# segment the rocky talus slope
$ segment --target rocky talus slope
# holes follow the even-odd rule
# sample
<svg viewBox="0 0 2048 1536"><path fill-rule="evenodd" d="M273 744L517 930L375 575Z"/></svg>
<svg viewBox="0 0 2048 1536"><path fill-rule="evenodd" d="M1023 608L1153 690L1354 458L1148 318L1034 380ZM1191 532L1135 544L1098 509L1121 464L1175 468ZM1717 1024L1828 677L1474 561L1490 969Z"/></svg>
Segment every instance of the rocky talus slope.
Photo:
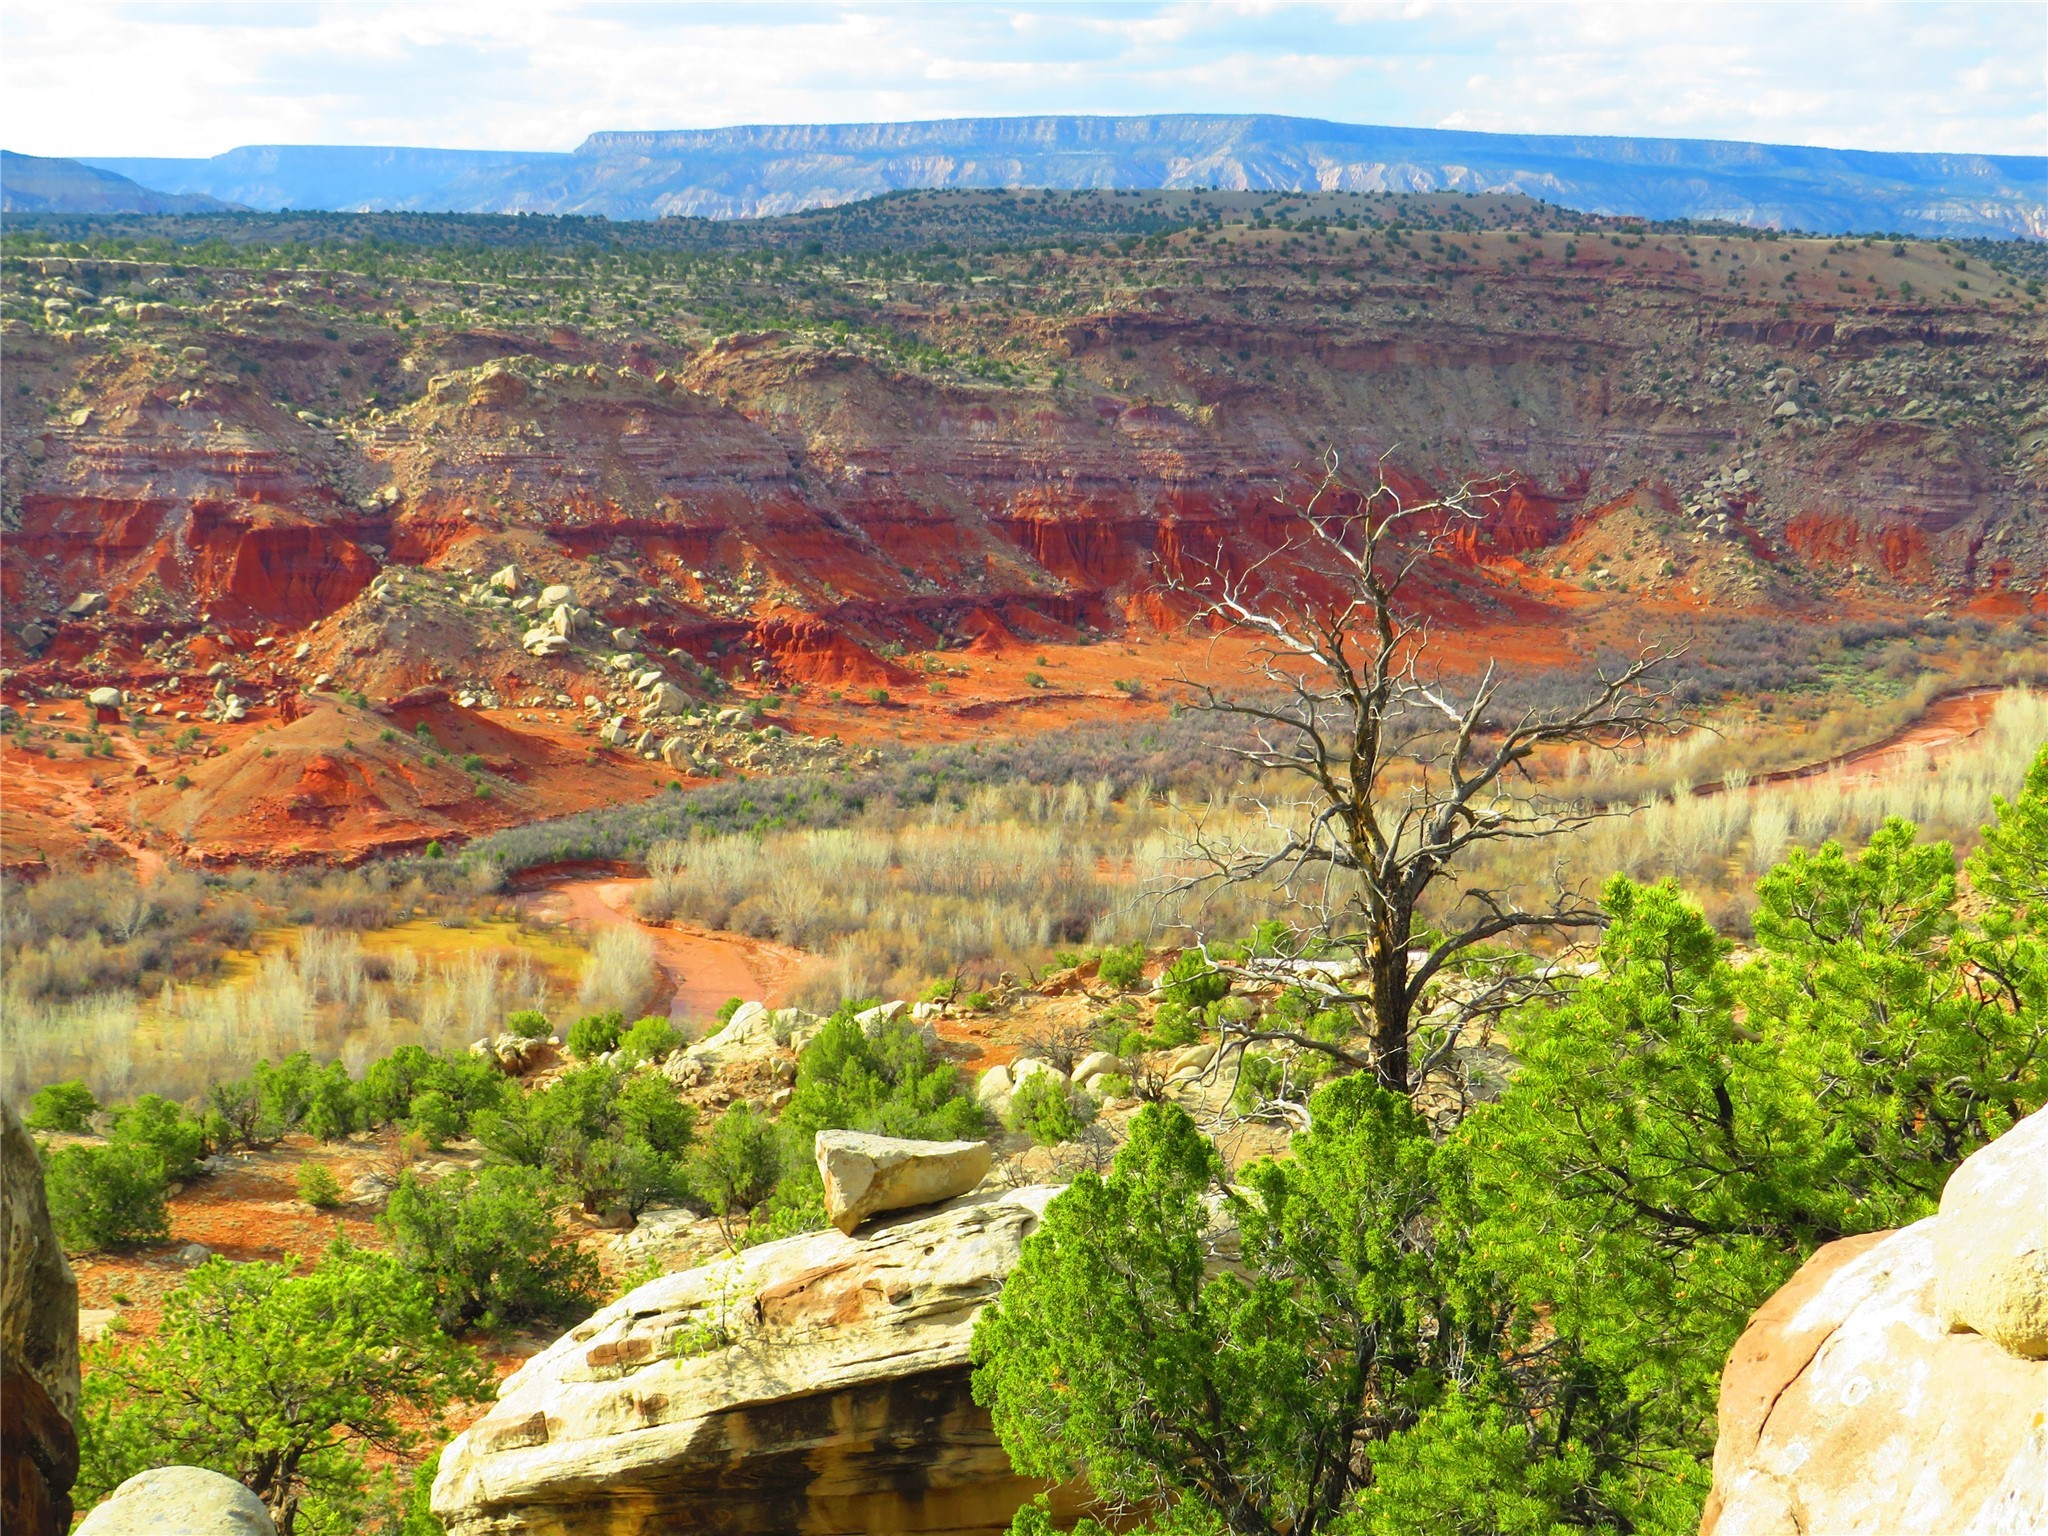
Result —
<svg viewBox="0 0 2048 1536"><path fill-rule="evenodd" d="M1979 1536L2048 1530L2048 1111L2040 1111L1966 1161L1949 1180L1937 1215L1902 1230L1847 1239L1822 1248L1758 1313L1732 1352L1723 1381L1714 1478L1701 1536L1852 1536Z"/></svg>
<svg viewBox="0 0 2048 1536"><path fill-rule="evenodd" d="M643 1285L572 1331L504 1382L497 1404L444 1451L432 1503L452 1536L630 1536L707 1531L887 1532L995 1536L1042 1486L1017 1477L969 1387L968 1346L976 1312L998 1292L1054 1188L967 1195L931 1212L885 1219L852 1236L829 1230L772 1243Z"/></svg>

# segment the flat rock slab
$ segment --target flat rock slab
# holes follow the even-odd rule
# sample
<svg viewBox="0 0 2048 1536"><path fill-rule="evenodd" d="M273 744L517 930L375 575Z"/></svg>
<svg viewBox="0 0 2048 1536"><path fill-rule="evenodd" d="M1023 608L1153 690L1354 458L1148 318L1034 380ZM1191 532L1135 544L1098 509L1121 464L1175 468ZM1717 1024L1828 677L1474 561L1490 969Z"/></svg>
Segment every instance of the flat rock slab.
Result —
<svg viewBox="0 0 2048 1536"><path fill-rule="evenodd" d="M933 1204L971 1191L986 1175L994 1158L990 1144L977 1141L940 1142L893 1138L843 1130L822 1130L815 1136L814 1153L823 1178L826 1212L835 1227L849 1235L866 1219L875 1214Z"/></svg>

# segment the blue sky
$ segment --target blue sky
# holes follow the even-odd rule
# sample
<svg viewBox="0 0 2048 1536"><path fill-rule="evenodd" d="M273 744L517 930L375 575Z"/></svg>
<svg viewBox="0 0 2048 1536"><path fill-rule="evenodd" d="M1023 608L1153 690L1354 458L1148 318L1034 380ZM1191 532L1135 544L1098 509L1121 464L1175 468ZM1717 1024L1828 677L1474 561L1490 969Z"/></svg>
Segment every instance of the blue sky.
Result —
<svg viewBox="0 0 2048 1536"><path fill-rule="evenodd" d="M1506 131L1736 138L1857 148L2048 153L2048 6L2041 3L1555 3L1034 3L808 4L610 0L540 5L514 0L256 0L250 4L0 0L0 144L37 154L211 154L244 143L339 143L568 150L592 130L1068 112L1276 112L1353 122Z"/></svg>

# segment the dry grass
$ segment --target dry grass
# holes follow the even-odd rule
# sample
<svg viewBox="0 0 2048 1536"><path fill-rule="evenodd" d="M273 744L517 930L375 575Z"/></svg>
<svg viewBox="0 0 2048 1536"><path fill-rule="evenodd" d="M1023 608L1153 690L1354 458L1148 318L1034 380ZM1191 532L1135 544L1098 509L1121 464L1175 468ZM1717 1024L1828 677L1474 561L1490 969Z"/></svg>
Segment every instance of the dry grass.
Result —
<svg viewBox="0 0 2048 1536"><path fill-rule="evenodd" d="M117 989L57 1002L9 1003L4 1061L5 1091L16 1100L47 1082L81 1077L104 1100L149 1090L188 1100L217 1080L242 1075L258 1059L276 1060L301 1048L321 1059L341 1059L354 1071L405 1042L452 1050L499 1029L507 1012L552 1002L546 974L517 950L484 950L424 961L412 950L367 954L357 934L309 928L262 954L248 977L226 985L167 984L152 998Z"/></svg>
<svg viewBox="0 0 2048 1536"><path fill-rule="evenodd" d="M651 882L640 895L640 914L653 920L678 919L793 944L824 955L803 986L803 999L820 1006L847 997L908 994L937 976L985 980L1044 964L1054 950L1147 935L1157 922L1138 897L1152 866L1165 856L1160 807L1142 790L1120 799L1105 780L1096 784L980 786L955 802L940 802L890 824L877 819L853 827L663 842L650 851Z"/></svg>
<svg viewBox="0 0 2048 1536"><path fill-rule="evenodd" d="M1747 925L1753 881L1794 846L1813 846L1832 840L1856 846L1893 815L1914 822L1927 837L1946 840L1967 851L1991 813L1993 795L2013 795L2048 737L2048 695L2017 688L2000 697L1984 730L1935 759L1923 751L1874 776L1830 774L1772 784L1750 785L1735 773L1714 793L1693 793L1701 749L1688 738L1618 769L1615 777L1654 786L1623 814L1601 820L1562 841L1561 852L1572 874L1591 886L1617 870L1643 881L1671 876L1695 892L1722 925L1739 931ZM1497 850L1473 871L1476 882L1531 893L1549 866L1526 848ZM1607 800L1613 784L1584 774L1563 784L1564 792Z"/></svg>

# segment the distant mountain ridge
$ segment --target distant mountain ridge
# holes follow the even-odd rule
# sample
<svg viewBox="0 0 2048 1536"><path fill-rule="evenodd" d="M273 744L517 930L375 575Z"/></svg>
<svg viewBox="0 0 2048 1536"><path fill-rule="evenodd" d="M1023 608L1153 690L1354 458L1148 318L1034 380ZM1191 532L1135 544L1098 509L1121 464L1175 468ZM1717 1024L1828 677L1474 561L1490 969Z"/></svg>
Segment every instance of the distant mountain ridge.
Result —
<svg viewBox="0 0 2048 1536"><path fill-rule="evenodd" d="M1026 186L1060 188L1461 191L1519 192L1590 213L1718 220L1827 232L1892 230L1929 235L2048 239L2048 157L1856 151L1714 140L1526 135L1355 125L1281 116L1186 114L1116 117L1052 116L594 133L572 153L321 146L247 146L210 159L100 158L84 162L172 193L209 195L257 208L582 214L630 220L685 215L732 219L786 213L912 188Z"/></svg>
<svg viewBox="0 0 2048 1536"><path fill-rule="evenodd" d="M227 211L235 205L202 194L167 194L141 185L118 173L70 159L30 156L0 149L0 211L24 213L43 212L107 214L153 214Z"/></svg>

